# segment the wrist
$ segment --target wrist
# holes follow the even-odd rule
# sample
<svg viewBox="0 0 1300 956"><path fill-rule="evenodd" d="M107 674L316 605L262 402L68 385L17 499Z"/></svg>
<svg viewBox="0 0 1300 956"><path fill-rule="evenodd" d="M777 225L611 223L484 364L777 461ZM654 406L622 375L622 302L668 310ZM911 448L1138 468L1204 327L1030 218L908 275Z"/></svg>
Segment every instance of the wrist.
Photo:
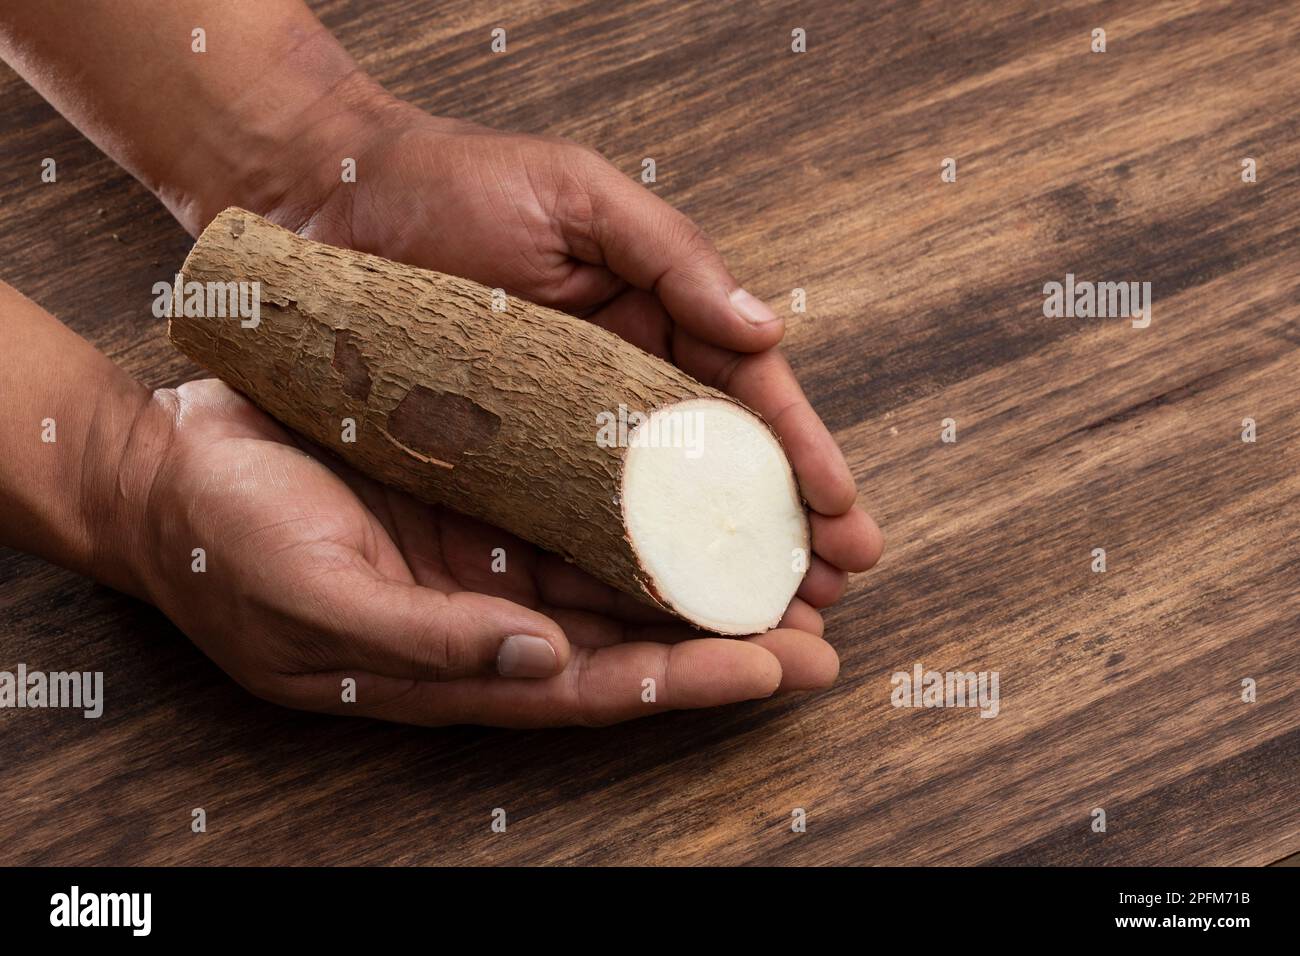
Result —
<svg viewBox="0 0 1300 956"><path fill-rule="evenodd" d="M85 572L102 583L156 605L156 550L151 529L157 526L159 481L174 432L174 390L162 389L151 392L139 389L115 430L102 436L98 467L83 467L82 509L89 547Z"/></svg>
<svg viewBox="0 0 1300 956"><path fill-rule="evenodd" d="M187 230L195 236L222 210L235 204L295 230L308 220L342 181L342 163L400 104L369 77L323 27L292 43L278 62L267 68L243 94L214 107L215 120L200 130L201 142L186 145L186 154L170 165L175 174L155 177L149 185Z"/></svg>

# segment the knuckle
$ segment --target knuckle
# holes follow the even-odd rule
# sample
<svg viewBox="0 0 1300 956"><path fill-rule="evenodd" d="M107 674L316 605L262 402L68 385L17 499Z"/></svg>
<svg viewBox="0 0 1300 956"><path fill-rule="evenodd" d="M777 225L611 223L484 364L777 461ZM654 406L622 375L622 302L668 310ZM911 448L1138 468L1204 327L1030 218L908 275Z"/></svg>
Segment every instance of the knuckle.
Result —
<svg viewBox="0 0 1300 956"><path fill-rule="evenodd" d="M592 164L604 168L613 168L600 149L589 145L565 140L565 144L574 162Z"/></svg>
<svg viewBox="0 0 1300 956"><path fill-rule="evenodd" d="M711 241L700 226L688 217L679 213L674 213L670 229L670 233L676 246L689 252L693 257L710 256L714 255L714 249Z"/></svg>
<svg viewBox="0 0 1300 956"><path fill-rule="evenodd" d="M457 636L460 630L452 625L443 616L422 630L413 649L416 667L435 681L447 680L463 674L469 670L471 663L466 641Z"/></svg>
<svg viewBox="0 0 1300 956"><path fill-rule="evenodd" d="M292 698L286 681L276 672L261 667L252 667L232 674L238 683L253 696L265 701L282 706L299 706Z"/></svg>
<svg viewBox="0 0 1300 956"><path fill-rule="evenodd" d="M589 728L599 728L609 726L618 722L618 718L595 705L590 696L591 666L591 656L585 653L577 655L573 665L565 672L569 683L568 691L564 696L565 703L558 723Z"/></svg>

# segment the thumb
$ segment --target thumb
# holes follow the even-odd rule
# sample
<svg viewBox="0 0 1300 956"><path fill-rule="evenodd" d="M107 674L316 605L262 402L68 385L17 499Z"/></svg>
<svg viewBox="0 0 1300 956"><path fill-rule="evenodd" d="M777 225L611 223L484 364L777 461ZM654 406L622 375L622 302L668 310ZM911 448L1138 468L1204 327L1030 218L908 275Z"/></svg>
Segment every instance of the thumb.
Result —
<svg viewBox="0 0 1300 956"><path fill-rule="evenodd" d="M562 629L548 617L507 600L473 592L446 593L412 584L370 580L351 597L335 630L348 645L350 663L379 675L426 681L446 681L475 676L499 676L511 678L548 678L561 672L568 663L570 648Z"/></svg>
<svg viewBox="0 0 1300 956"><path fill-rule="evenodd" d="M704 341L738 351L758 351L777 345L783 333L783 322L769 307L739 286L711 242L690 219L601 160L584 182L590 198L590 214L562 225L573 248L588 249L594 242L606 267L638 288L655 293L674 321Z"/></svg>

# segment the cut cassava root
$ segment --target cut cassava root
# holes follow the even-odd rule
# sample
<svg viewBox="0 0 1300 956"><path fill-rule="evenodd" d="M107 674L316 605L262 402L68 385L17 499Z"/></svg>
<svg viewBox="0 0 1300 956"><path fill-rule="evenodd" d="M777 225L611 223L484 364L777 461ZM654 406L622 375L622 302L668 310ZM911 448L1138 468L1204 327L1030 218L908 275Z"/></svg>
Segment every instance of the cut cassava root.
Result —
<svg viewBox="0 0 1300 956"><path fill-rule="evenodd" d="M261 313L256 323L173 311L168 335L177 347L278 419L377 480L488 522L569 559L605 582L711 631L737 636L775 627L797 589L808 562L808 522L788 461L771 429L743 405L589 322L510 297L495 311L492 291L478 284L301 238L246 211L231 207L209 224L182 267L183 283L258 283ZM613 441L604 423L630 409L631 424ZM346 418L356 423L345 442Z"/></svg>
<svg viewBox="0 0 1300 956"><path fill-rule="evenodd" d="M719 633L753 633L775 626L790 601L807 561L808 526L785 454L770 429L749 411L729 401L703 398L667 405L652 413L643 430L678 415L694 421L702 446L700 455L668 445L633 444L625 455L622 482L622 506L627 535L659 598L685 619Z"/></svg>

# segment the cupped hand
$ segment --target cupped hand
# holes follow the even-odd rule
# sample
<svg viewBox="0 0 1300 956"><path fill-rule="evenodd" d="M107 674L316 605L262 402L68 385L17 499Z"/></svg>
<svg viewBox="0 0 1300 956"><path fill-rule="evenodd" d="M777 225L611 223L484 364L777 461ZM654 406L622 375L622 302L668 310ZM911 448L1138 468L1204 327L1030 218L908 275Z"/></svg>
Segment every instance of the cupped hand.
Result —
<svg viewBox="0 0 1300 956"><path fill-rule="evenodd" d="M319 196L295 197L291 208L268 213L309 237L474 280L536 302L581 315L678 366L702 382L729 393L763 416L780 435L810 509L814 557L798 595L810 605L823 608L841 597L849 572L870 569L884 550L880 529L856 503L856 487L842 453L804 394L777 345L784 329L781 319L736 281L711 243L694 223L589 149L562 139L501 133L472 124L432 117L412 106L384 97L372 108L372 120L339 136L338 150L357 157L357 182L338 182Z"/></svg>
<svg viewBox="0 0 1300 956"><path fill-rule="evenodd" d="M838 671L837 655L821 638L821 615L796 597L779 628L744 641L709 637L602 584L560 559L478 521L424 504L369 480L293 435L222 383L208 379L155 393L133 445L140 449L127 471L138 476L146 525L137 534L135 578L151 599L220 666L256 695L287 706L430 725L472 723L518 727L606 724L671 709L706 707L827 685ZM505 571L493 570L493 551L501 547L506 555Z"/></svg>
<svg viewBox="0 0 1300 956"><path fill-rule="evenodd" d="M744 640L709 637L614 591L571 565L491 527L380 486L307 447L218 382L191 383L160 403L173 406L171 447L160 484L176 501L168 512L212 516L185 533L224 541L204 581L182 575L158 602L221 665L257 694L289 705L427 724L476 723L510 726L608 723L673 708L712 706L832 683L839 659L822 637L820 609L841 597L848 572L872 567L884 547L879 529L855 503L855 485L842 455L775 346L784 331L779 317L739 286L699 228L590 150L559 139L511 135L434 117L387 99L364 124L342 127L337 149L357 160L357 180L317 191L288 191L277 204L255 210L309 237L468 278L587 318L736 397L769 420L785 444L811 512L813 557L808 573L778 630ZM347 676L357 680L357 703L343 703L340 686ZM499 546L509 555L506 573L493 572L490 555Z"/></svg>

